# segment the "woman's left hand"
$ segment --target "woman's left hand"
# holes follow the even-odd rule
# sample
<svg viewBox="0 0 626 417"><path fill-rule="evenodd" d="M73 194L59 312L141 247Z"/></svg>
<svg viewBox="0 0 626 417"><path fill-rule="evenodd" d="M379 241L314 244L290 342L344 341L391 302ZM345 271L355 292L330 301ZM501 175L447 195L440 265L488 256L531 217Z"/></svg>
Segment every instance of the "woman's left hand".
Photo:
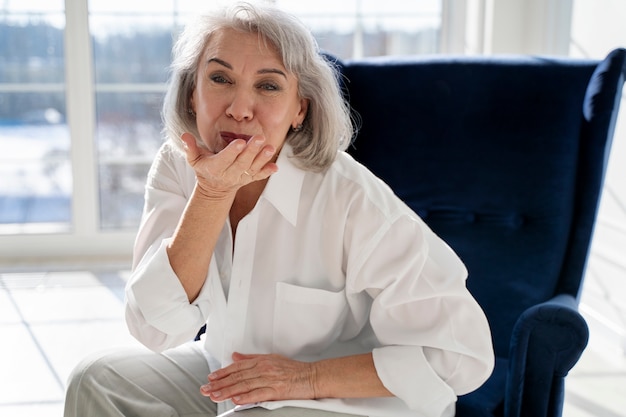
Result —
<svg viewBox="0 0 626 417"><path fill-rule="evenodd" d="M314 380L314 368L311 363L296 361L276 354L254 355L246 355L235 352L232 356L234 363L214 372L208 376L209 383L201 387L201 394L209 397L216 402L221 402L229 399L236 404L247 404L265 401L296 399L315 399Z"/></svg>

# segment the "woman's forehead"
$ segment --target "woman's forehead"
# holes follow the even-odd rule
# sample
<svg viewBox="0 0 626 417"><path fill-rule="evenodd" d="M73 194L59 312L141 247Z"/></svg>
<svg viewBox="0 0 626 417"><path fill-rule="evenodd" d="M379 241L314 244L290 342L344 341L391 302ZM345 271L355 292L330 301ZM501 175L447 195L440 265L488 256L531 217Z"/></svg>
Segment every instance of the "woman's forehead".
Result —
<svg viewBox="0 0 626 417"><path fill-rule="evenodd" d="M229 49L231 50L240 51L245 48L249 51L258 51L259 55L271 57L277 59L282 63L282 59L277 47L260 33L256 32L250 32L229 28L222 28L214 31L207 40L205 47L205 54Z"/></svg>

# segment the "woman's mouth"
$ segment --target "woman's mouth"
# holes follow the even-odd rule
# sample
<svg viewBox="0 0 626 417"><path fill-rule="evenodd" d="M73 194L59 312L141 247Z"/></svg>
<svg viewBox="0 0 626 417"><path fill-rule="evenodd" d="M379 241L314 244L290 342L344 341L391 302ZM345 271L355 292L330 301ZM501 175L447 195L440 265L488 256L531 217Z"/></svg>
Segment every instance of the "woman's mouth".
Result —
<svg viewBox="0 0 626 417"><path fill-rule="evenodd" d="M221 131L220 134L221 138L228 144L237 139L242 139L247 142L251 139L252 136L238 133L228 132L225 131Z"/></svg>

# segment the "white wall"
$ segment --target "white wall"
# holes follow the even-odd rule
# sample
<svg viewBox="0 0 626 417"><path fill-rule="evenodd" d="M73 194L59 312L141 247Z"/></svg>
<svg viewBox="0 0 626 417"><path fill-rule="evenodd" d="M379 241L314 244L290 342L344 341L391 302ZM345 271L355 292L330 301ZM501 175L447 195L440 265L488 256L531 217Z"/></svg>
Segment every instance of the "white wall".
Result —
<svg viewBox="0 0 626 417"><path fill-rule="evenodd" d="M621 104L620 116L618 120L607 172L605 193L601 207L599 223L594 250L599 251L602 256L607 257L623 267L623 277L626 277L626 257L623 252L626 247L626 184L624 180L626 176L626 103L623 97ZM574 10L572 28L572 41L570 55L576 57L601 59L616 47L626 47L626 3L622 0L577 0Z"/></svg>
<svg viewBox="0 0 626 417"><path fill-rule="evenodd" d="M576 0L573 14L572 31L572 47L570 52L572 56L596 58L602 58L612 49L618 46L626 46L626 1L622 0Z"/></svg>
<svg viewBox="0 0 626 417"><path fill-rule="evenodd" d="M626 181L626 102L623 95L607 172L605 185L589 261L581 309L594 328L599 330L599 341L607 346L621 346L622 354L626 352L626 307L623 300L626 296ZM570 55L576 57L601 59L616 47L626 47L626 2L622 0L576 0L572 23L572 41ZM590 302L585 304L585 296Z"/></svg>
<svg viewBox="0 0 626 417"><path fill-rule="evenodd" d="M569 55L570 33L574 0L443 0L444 29L441 49L445 53L468 54L528 54L551 55Z"/></svg>

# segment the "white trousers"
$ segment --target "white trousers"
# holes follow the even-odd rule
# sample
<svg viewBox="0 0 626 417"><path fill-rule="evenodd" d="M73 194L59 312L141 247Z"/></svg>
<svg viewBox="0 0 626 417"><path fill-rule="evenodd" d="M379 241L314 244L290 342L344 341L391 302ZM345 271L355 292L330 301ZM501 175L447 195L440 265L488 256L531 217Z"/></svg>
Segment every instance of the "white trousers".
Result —
<svg viewBox="0 0 626 417"><path fill-rule="evenodd" d="M206 383L210 370L198 343L191 343L159 354L145 349L126 349L107 352L87 357L77 365L69 379L65 402L64 417L141 417L212 417L217 415L217 406L210 398L200 395L200 386ZM255 408L235 413L242 417L357 417L352 415L315 410L286 407L272 411L260 408Z"/></svg>

